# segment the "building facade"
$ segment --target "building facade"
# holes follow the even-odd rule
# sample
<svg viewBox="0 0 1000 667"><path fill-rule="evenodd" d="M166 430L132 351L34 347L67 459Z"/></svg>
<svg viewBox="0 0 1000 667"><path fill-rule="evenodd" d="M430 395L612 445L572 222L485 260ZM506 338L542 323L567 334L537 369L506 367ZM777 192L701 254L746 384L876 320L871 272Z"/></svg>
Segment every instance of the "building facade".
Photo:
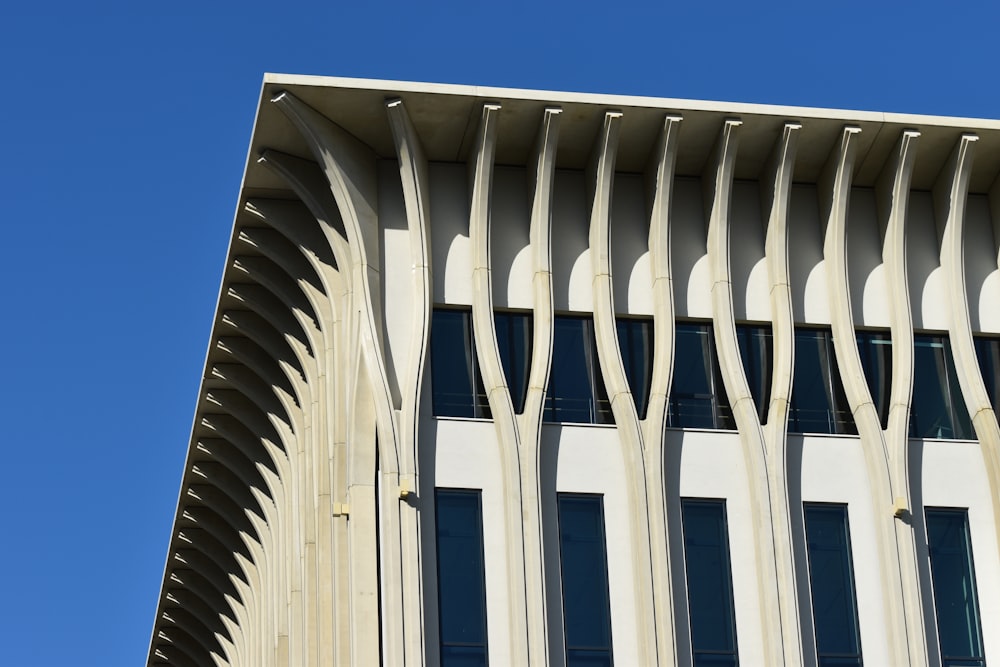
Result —
<svg viewBox="0 0 1000 667"><path fill-rule="evenodd" d="M1000 121L279 75L264 82L207 358L149 654L148 665L980 665L1000 663L1000 428L996 419L1000 373Z"/></svg>

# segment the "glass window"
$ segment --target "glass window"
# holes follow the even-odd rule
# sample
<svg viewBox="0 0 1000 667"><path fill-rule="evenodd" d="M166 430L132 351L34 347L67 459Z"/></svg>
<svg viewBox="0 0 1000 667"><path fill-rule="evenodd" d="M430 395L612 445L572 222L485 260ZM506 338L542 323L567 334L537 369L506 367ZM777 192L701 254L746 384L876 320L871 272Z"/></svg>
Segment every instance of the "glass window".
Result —
<svg viewBox="0 0 1000 667"><path fill-rule="evenodd" d="M435 489L439 626L441 662L442 667L484 667L488 664L484 554L482 527L481 494L477 490Z"/></svg>
<svg viewBox="0 0 1000 667"><path fill-rule="evenodd" d="M910 416L909 437L969 439L973 437L971 424L958 382L948 339L944 336L923 334L917 334L914 338L914 377Z"/></svg>
<svg viewBox="0 0 1000 667"><path fill-rule="evenodd" d="M556 316L554 322L553 357L544 409L544 421L556 422L597 423L613 423L613 418L600 370L592 317Z"/></svg>
<svg viewBox="0 0 1000 667"><path fill-rule="evenodd" d="M479 418L490 418L490 412L475 353L470 310L435 308L432 316L431 339L432 410L435 416L445 416Z"/></svg>
<svg viewBox="0 0 1000 667"><path fill-rule="evenodd" d="M613 664L607 560L602 497L598 495L558 494L558 512L566 660L567 667L609 667Z"/></svg>
<svg viewBox="0 0 1000 667"><path fill-rule="evenodd" d="M640 419L645 419L647 411L651 384L653 356L653 323L652 319L626 318L617 318L616 322L617 334L626 375Z"/></svg>
<svg viewBox="0 0 1000 667"><path fill-rule="evenodd" d="M824 504L806 504L804 510L813 616L819 667L861 667L862 661L847 509L846 505Z"/></svg>
<svg viewBox="0 0 1000 667"><path fill-rule="evenodd" d="M795 354L793 374L793 384L789 410L788 431L795 433L857 434L855 423L844 391L832 341L830 330L796 328L795 333Z"/></svg>
<svg viewBox="0 0 1000 667"><path fill-rule="evenodd" d="M435 308L432 317L431 342L432 408L434 416L490 418L491 413L478 364L470 310ZM532 336L532 314L516 312L494 312L494 321L501 363L516 413L522 413L526 395L531 358Z"/></svg>
<svg viewBox="0 0 1000 667"><path fill-rule="evenodd" d="M998 389L1000 385L1000 338L980 336L974 338L976 352L978 361L987 392L996 415L1000 415L1000 393Z"/></svg>
<svg viewBox="0 0 1000 667"><path fill-rule="evenodd" d="M967 511L961 509L927 508L925 512L932 582L942 667L985 667L985 663Z"/></svg>
<svg viewBox="0 0 1000 667"><path fill-rule="evenodd" d="M495 327L501 362L516 413L522 413L527 390L531 360L533 325L532 313L504 312L494 312Z"/></svg>
<svg viewBox="0 0 1000 667"><path fill-rule="evenodd" d="M675 350L674 371L668 406L668 427L731 429L735 428L730 407L725 397L710 323L677 322L675 332Z"/></svg>
<svg viewBox="0 0 1000 667"><path fill-rule="evenodd" d="M771 377L773 366L773 354L772 331L770 325L737 324L736 329L738 344L749 387L756 406L761 425L766 423L770 399Z"/></svg>
<svg viewBox="0 0 1000 667"><path fill-rule="evenodd" d="M721 666L736 667L738 663L736 632L725 504L724 500L682 499L682 521L689 614L694 667Z"/></svg>
<svg viewBox="0 0 1000 667"><path fill-rule="evenodd" d="M856 338L860 356L867 384L879 415L880 422L883 429L887 428L892 372L891 338L888 331L879 331L865 330L856 332Z"/></svg>

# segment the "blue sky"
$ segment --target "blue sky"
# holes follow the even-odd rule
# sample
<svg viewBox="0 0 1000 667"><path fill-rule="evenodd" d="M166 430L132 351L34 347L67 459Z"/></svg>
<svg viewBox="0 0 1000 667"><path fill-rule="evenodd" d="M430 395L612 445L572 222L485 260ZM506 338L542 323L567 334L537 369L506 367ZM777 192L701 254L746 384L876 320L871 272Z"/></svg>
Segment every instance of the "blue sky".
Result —
<svg viewBox="0 0 1000 667"><path fill-rule="evenodd" d="M996 31L1000 9L988 3L855 2L813 3L605 3L487 2L468 0L439 3L119 3L4 3L0 11L0 50L5 98L0 107L3 155L0 165L0 292L4 307L0 337L6 357L0 382L4 482L0 487L0 506L7 508L0 529L0 664L11 667L140 665L145 659L203 362L262 75L266 71L491 85L1000 118Z"/></svg>

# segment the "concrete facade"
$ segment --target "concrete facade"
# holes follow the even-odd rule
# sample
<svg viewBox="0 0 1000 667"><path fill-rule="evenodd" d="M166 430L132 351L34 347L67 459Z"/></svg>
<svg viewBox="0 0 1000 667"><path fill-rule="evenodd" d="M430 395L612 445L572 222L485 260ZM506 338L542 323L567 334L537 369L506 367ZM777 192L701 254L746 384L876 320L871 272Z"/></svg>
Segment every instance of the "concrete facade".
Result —
<svg viewBox="0 0 1000 667"><path fill-rule="evenodd" d="M801 503L830 502L848 506L862 653L868 665L940 665L922 507L967 509L987 663L1000 662L1000 429L976 355L974 335L1000 335L1000 121L278 75L265 76L173 529L148 665L438 665L434 488L478 488L482 493L489 658L492 665L564 665L556 493L601 494L604 504L614 661L619 665L691 665L679 499L716 498L726 500L739 659L742 665L816 665ZM554 315L592 315L600 369L615 425L544 423L543 409L551 364ZM711 320L724 388L736 430L666 428L677 320ZM796 326L829 327L842 381L859 436L788 433ZM429 359L430 321L435 305L470 307L479 368L492 420L432 416ZM948 337L975 440L908 438L916 332L939 332ZM531 362L524 410L516 413L497 344L493 312L511 309L533 313ZM640 419L620 351L615 316L651 316L656 330L649 409ZM737 338L737 324L768 323L774 338L767 420L755 408ZM893 340L888 421L882 427L855 340L857 330L888 330Z"/></svg>

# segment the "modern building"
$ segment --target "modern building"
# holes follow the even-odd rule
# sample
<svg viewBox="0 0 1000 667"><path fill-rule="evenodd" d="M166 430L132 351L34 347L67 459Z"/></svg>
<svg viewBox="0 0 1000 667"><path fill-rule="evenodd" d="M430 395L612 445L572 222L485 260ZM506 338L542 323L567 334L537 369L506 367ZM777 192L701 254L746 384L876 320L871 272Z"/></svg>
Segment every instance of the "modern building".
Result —
<svg viewBox="0 0 1000 667"><path fill-rule="evenodd" d="M281 75L264 80L201 388L149 654L148 665L318 666L475 665L1000 665L1000 428L996 419L1000 372L1000 121Z"/></svg>

